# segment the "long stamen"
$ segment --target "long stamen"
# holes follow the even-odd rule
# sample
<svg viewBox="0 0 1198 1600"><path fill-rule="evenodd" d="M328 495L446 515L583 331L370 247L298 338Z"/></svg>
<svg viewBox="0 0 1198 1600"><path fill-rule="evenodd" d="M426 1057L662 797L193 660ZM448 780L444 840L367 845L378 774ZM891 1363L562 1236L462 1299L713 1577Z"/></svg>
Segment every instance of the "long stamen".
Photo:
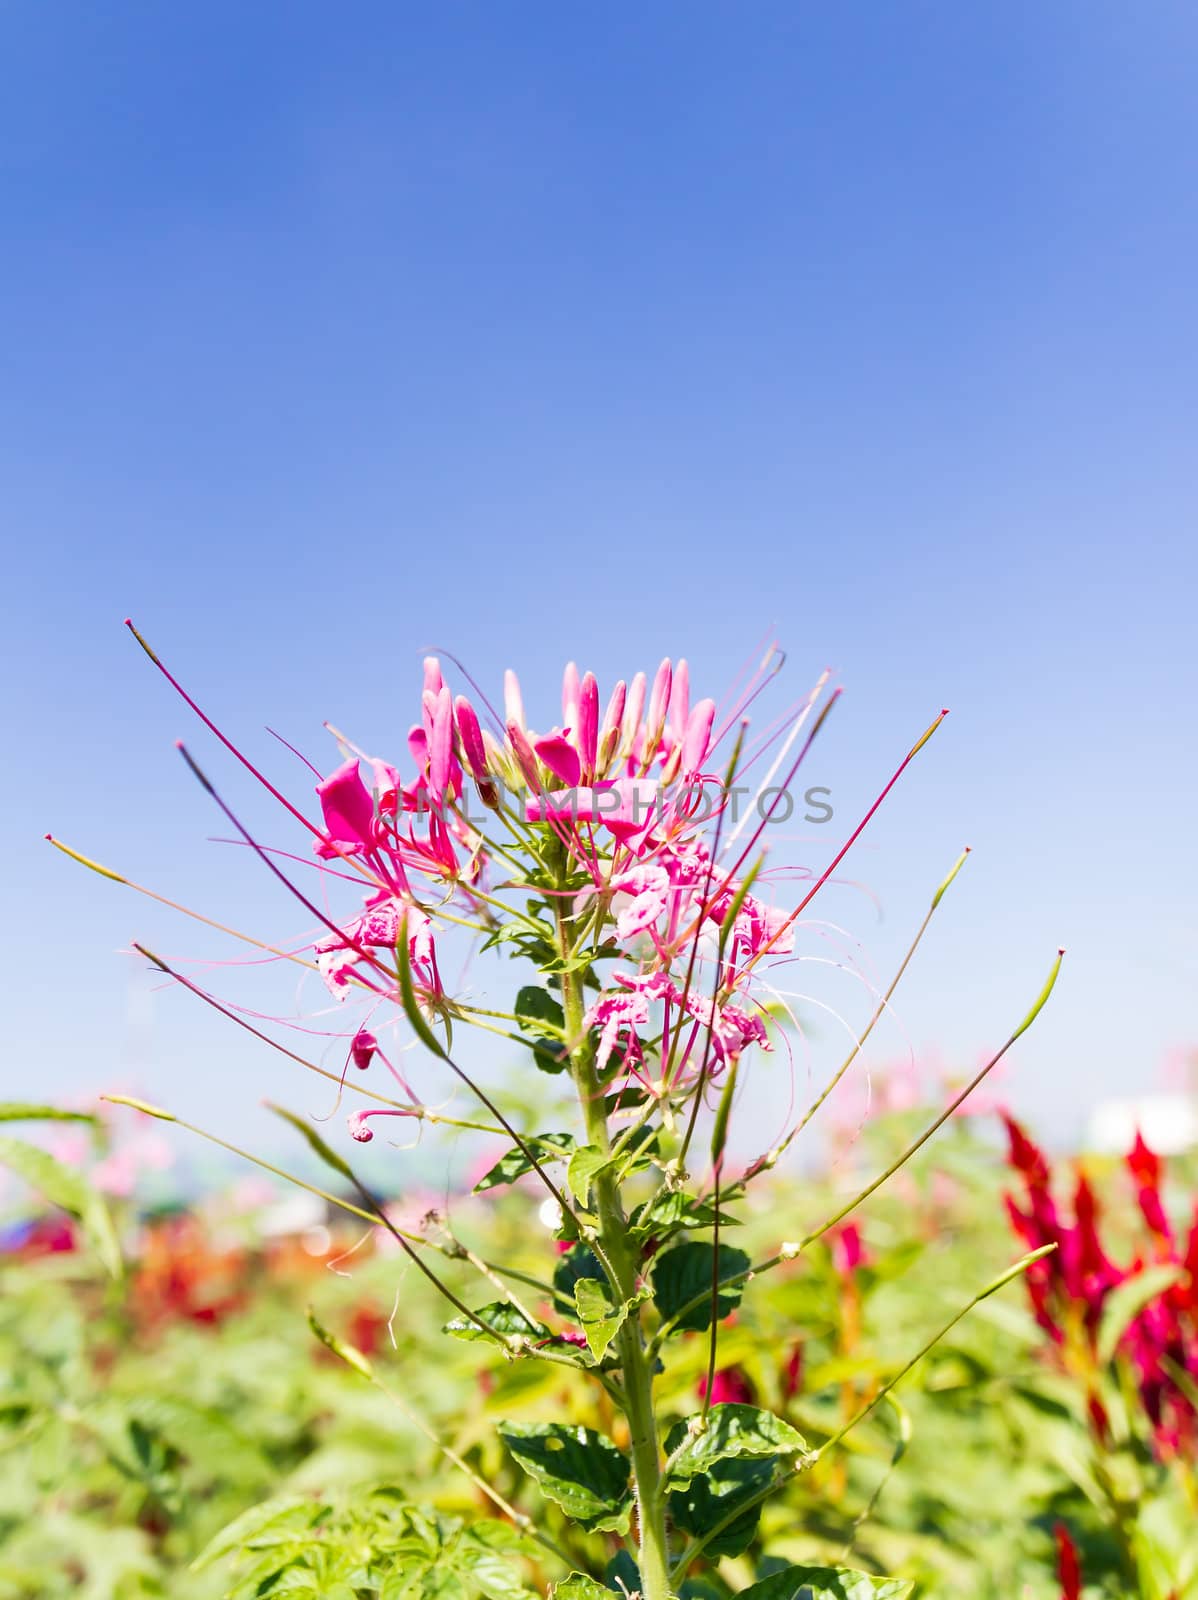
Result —
<svg viewBox="0 0 1198 1600"><path fill-rule="evenodd" d="M152 963L158 969L231 1021L294 1062L342 1087L346 1082L341 1075L324 1068L293 1051L255 1026L177 970L142 943L134 941L132 947ZM389 1107L399 1107L398 1103L349 1079L347 1084L358 1093ZM495 1134L501 1130L478 1123L479 1130Z"/></svg>
<svg viewBox="0 0 1198 1600"><path fill-rule="evenodd" d="M226 736L197 704L167 668L130 619L126 617L125 625L149 658L198 717L220 741L282 805L316 837L323 839L323 833L270 782Z"/></svg>
<svg viewBox="0 0 1198 1600"><path fill-rule="evenodd" d="M273 874L298 901L342 942L345 947L353 950L391 982L396 975L384 965L371 950L336 924L289 879L275 863L265 849L255 840L226 803L183 744L178 742L177 747L193 774L232 824ZM369 987L375 986L359 975L359 980Z"/></svg>
<svg viewBox="0 0 1198 1600"><path fill-rule="evenodd" d="M767 954L792 925L831 876L875 814L908 765L936 732L949 712L945 708L912 747L845 843L806 895L746 966L746 972Z"/></svg>
<svg viewBox="0 0 1198 1600"><path fill-rule="evenodd" d="M242 932L191 909L160 894L89 858L47 833L45 839L67 856L99 875L133 890L220 932L313 971L317 970L316 964L296 954Z"/></svg>

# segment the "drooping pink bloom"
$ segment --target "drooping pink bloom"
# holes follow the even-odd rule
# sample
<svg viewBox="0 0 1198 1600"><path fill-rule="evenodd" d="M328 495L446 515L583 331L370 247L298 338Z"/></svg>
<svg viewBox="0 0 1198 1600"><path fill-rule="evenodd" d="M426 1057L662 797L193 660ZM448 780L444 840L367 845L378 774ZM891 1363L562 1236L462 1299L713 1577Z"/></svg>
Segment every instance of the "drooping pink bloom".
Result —
<svg viewBox="0 0 1198 1600"><path fill-rule="evenodd" d="M384 1116L404 1118L419 1115L420 1108L414 1106L411 1110L395 1107L372 1107L352 1111L347 1118L347 1127L351 1137L362 1143L369 1143L375 1134L369 1124L371 1118Z"/></svg>
<svg viewBox="0 0 1198 1600"><path fill-rule="evenodd" d="M650 1019L649 1001L644 995L635 991L605 991L589 1008L584 1018L584 1024L588 1029L597 1027L601 1030L595 1065L600 1073L604 1070L623 1033L628 1048L639 1044L639 1033L648 1026Z"/></svg>
<svg viewBox="0 0 1198 1600"><path fill-rule="evenodd" d="M355 1067L363 1071L368 1069L378 1049L378 1039L369 1030L362 1028L355 1033L350 1043L350 1055Z"/></svg>

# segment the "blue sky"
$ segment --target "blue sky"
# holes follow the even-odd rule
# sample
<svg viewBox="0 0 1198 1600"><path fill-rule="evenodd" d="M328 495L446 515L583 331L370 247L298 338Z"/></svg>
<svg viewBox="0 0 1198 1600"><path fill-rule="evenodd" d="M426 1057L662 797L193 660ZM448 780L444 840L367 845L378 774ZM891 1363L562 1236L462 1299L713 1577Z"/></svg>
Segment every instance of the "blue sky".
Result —
<svg viewBox="0 0 1198 1600"><path fill-rule="evenodd" d="M326 717L382 752L400 745L416 702L422 648L453 647L490 684L513 663L548 722L563 661L573 655L609 682L668 654L689 656L697 684L718 693L768 627L786 643L793 694L830 664L848 690L811 768L834 792L835 821L794 841L795 857L818 867L941 704L953 713L869 834L836 911L885 974L962 843L975 851L901 998L905 1037L963 1067L1004 1036L1035 993L1059 942L1071 952L1053 1005L1021 1047L1007 1086L1013 1101L1065 1138L1094 1098L1151 1086L1168 1051L1197 1041L1193 831L1198 219L1197 19L1188 4L916 3L893 7L665 0L650 7L63 4L8 8L0 27L0 313L5 321L0 450L8 557L3 639L10 776L0 802L9 845L4 1096L74 1092L126 1080L228 1132L252 1120L260 1093L306 1097L287 1069L176 996L152 994L120 948L138 935L183 958L215 951L195 929L74 868L39 842L46 829L170 894L272 937L294 931L295 912L245 856L204 843L218 822L170 746L184 733L238 804L282 844L282 823L194 727L119 626L130 613L215 715L301 797L311 782L263 725L320 755Z"/></svg>

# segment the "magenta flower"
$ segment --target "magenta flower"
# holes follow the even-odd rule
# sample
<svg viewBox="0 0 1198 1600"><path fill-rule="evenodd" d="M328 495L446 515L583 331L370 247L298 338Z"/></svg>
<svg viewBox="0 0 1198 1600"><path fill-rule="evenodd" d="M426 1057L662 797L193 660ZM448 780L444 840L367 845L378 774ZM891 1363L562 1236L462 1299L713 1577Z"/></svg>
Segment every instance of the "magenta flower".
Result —
<svg viewBox="0 0 1198 1600"><path fill-rule="evenodd" d="M371 849L375 841L375 808L371 795L361 780L358 758L350 758L317 786L327 836L316 844L317 853L327 859L354 854Z"/></svg>

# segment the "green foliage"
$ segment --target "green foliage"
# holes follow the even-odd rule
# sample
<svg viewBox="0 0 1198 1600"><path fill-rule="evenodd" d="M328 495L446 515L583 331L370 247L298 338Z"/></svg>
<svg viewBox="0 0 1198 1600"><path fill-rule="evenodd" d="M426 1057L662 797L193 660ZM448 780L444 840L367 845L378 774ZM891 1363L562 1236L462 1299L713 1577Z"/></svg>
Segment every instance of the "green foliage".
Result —
<svg viewBox="0 0 1198 1600"><path fill-rule="evenodd" d="M710 1326L712 1319L711 1301L716 1254L715 1246L705 1241L686 1241L663 1252L655 1259L653 1270L653 1298L663 1321L673 1322L676 1332L701 1331ZM740 1277L750 1267L750 1257L741 1249L722 1244L719 1248L719 1282ZM719 1289L716 1305L719 1318L723 1319L740 1303L744 1290L743 1281Z"/></svg>
<svg viewBox="0 0 1198 1600"><path fill-rule="evenodd" d="M247 1256L244 1301L211 1322L176 1306L156 1309L140 1247L131 1249L125 1283L109 1278L85 1233L80 1251L4 1262L0 1311L0 1600L248 1600L262 1595L521 1597L530 1593L596 1600L637 1582L631 1556L614 1545L631 1520L629 1440L595 1378L619 1380L616 1335L635 1310L651 1332L698 1292L707 1308L713 1251L665 1189L639 1201L677 1240L640 1260L641 1306L617 1298L592 1247L577 1242L561 1255L534 1213L540 1197L497 1185L462 1207L462 1227L487 1228L494 1256L555 1290L516 1283L531 1323L492 1286L478 1314L493 1327L592 1363L591 1373L531 1356L516 1362L458 1318L450 1318L428 1284L392 1255L359 1250L332 1272ZM983 1303L902 1383L902 1412L879 1405L835 1448L810 1459L1011 1255L993 1152L963 1124L912 1169L905 1194L876 1196L863 1222L869 1261L848 1280L822 1242L778 1270L756 1275L719 1329L718 1370L734 1372L753 1398L712 1404L705 1430L690 1432L709 1355L705 1315L668 1339L655 1380L670 1474L662 1490L675 1558L699 1547L681 1588L686 1600L727 1600L736 1591L829 1600L968 1595L974 1600L1059 1600L1052 1527L1064 1521L1079 1546L1087 1600L1198 1600L1188 1464L1158 1460L1126 1395L1119 1362L1103 1378L1113 1441L1100 1450L1079 1392L1037 1331L1016 1284ZM830 1203L818 1178L801 1188L779 1179L756 1203L736 1203L741 1249L720 1248L724 1276L768 1255L790 1218ZM547 1535L554 1550L533 1541L362 1376L364 1370L415 1407L477 1477ZM871 1166L910 1137L910 1122L895 1118L862 1134L860 1158ZM467 1304L484 1301L467 1261L443 1265ZM801 1339L802 1374L790 1393L786 1363ZM587 1338L585 1352L552 1340L562 1330ZM1137 1302L1111 1300L1110 1318L1134 1316ZM364 1306L377 1318L372 1339L357 1331Z"/></svg>
<svg viewBox="0 0 1198 1600"><path fill-rule="evenodd" d="M67 1166L39 1147L0 1135L0 1162L36 1189L47 1199L80 1220L86 1235L106 1269L113 1277L119 1277L122 1269L121 1252L108 1208L100 1195L79 1172Z"/></svg>
<svg viewBox="0 0 1198 1600"><path fill-rule="evenodd" d="M911 1593L911 1583L874 1578L860 1572L838 1567L794 1566L774 1575L742 1591L748 1600L902 1600Z"/></svg>
<svg viewBox="0 0 1198 1600"><path fill-rule="evenodd" d="M705 1420L700 1417L675 1425L666 1439L668 1463L666 1482L670 1488L684 1488L693 1478L723 1461L765 1457L779 1459L806 1453L806 1441L793 1427L771 1412L742 1403L720 1403L711 1407Z"/></svg>
<svg viewBox="0 0 1198 1600"><path fill-rule="evenodd" d="M249 1600L278 1595L313 1600L442 1600L446 1596L468 1600L533 1600L521 1568L537 1546L507 1524L488 1518L447 1518L407 1500L401 1490L386 1486L357 1491L352 1497L332 1502L288 1497L259 1506L222 1531L195 1562L195 1571L232 1558L233 1572L225 1600Z"/></svg>
<svg viewBox="0 0 1198 1600"><path fill-rule="evenodd" d="M498 1433L520 1466L534 1479L545 1496L557 1504L582 1527L593 1531L627 1529L632 1503L629 1459L608 1439L586 1426L555 1423L520 1424L508 1422L499 1424Z"/></svg>

